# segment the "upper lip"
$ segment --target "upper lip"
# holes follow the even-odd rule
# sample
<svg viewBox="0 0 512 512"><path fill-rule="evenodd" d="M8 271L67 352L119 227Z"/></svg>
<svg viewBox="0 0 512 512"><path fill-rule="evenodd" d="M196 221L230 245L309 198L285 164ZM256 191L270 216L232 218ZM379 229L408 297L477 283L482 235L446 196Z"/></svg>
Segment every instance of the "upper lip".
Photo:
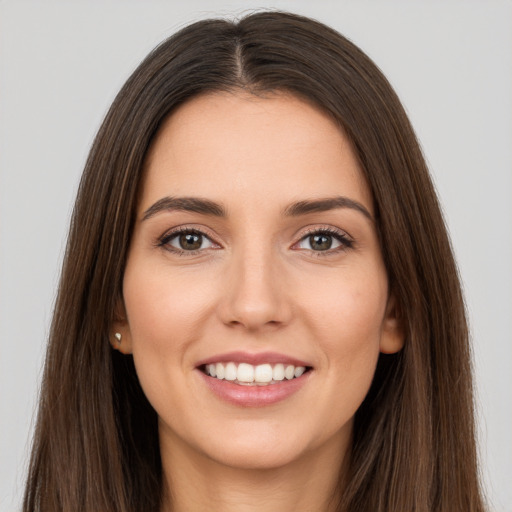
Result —
<svg viewBox="0 0 512 512"><path fill-rule="evenodd" d="M297 358L275 352L269 352L251 353L240 351L233 351L212 356L202 360L197 363L197 367L220 362L221 363L233 362L236 363L247 363L255 366L258 365L267 363L272 364L279 364L279 363L287 365L311 367L311 364Z"/></svg>

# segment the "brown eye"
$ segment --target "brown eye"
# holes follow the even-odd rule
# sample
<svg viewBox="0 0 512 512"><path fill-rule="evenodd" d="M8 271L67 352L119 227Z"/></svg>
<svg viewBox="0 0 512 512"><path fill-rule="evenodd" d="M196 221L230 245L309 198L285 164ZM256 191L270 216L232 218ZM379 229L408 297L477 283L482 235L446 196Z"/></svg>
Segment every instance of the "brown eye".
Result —
<svg viewBox="0 0 512 512"><path fill-rule="evenodd" d="M303 237L294 247L296 249L306 250L318 253L332 254L342 250L351 248L353 245L353 241L342 231L331 232L331 230L320 229Z"/></svg>
<svg viewBox="0 0 512 512"><path fill-rule="evenodd" d="M324 251L330 249L332 246L333 240L332 236L324 234L314 234L309 237L309 243L312 250L319 251Z"/></svg>
<svg viewBox="0 0 512 512"><path fill-rule="evenodd" d="M184 233L186 234L181 234L178 238L180 248L184 250L196 250L200 249L203 241L203 236L199 234L193 233Z"/></svg>
<svg viewBox="0 0 512 512"><path fill-rule="evenodd" d="M163 237L159 245L166 246L169 250L177 252L191 252L200 251L216 247L209 237L198 231L194 230L184 230L177 232L171 233Z"/></svg>

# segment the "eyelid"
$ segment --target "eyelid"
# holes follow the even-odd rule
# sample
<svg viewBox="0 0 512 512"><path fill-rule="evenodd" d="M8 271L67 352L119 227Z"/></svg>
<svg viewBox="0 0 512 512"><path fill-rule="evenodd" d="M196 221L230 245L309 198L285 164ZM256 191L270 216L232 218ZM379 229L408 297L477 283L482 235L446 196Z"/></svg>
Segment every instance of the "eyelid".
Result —
<svg viewBox="0 0 512 512"><path fill-rule="evenodd" d="M325 224L318 225L313 225L302 228L296 236L296 243L304 238L313 234L320 233L327 233L332 235L341 237L347 240L354 241L354 238L346 231L340 228L331 225Z"/></svg>
<svg viewBox="0 0 512 512"><path fill-rule="evenodd" d="M157 238L155 245L177 254L183 254L192 255L204 252L209 249L219 249L223 246L216 240L218 238L207 229L203 226L199 227L195 225L191 225L187 224L187 225L176 226L167 230L162 235ZM187 251L169 245L169 241L182 233L196 233L208 239L211 243L213 247L211 247L204 249L191 250Z"/></svg>
<svg viewBox="0 0 512 512"><path fill-rule="evenodd" d="M301 242L310 236L317 234L326 234L335 238L340 242L340 246L322 251L315 251L311 249L297 249L311 252L318 256L326 256L352 248L354 243L354 238L345 231L331 225L316 225L308 227L298 235L291 248L295 247Z"/></svg>

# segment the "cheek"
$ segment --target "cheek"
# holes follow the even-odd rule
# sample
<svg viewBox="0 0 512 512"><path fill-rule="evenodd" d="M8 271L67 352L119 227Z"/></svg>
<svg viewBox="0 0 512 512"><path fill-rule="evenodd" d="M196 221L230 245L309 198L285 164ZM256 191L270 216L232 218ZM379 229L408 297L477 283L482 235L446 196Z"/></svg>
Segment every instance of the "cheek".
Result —
<svg viewBox="0 0 512 512"><path fill-rule="evenodd" d="M314 283L302 282L301 291L297 290L297 303L302 310L302 315L310 324L311 328L320 333L319 339L332 344L330 353L335 353L337 347L345 346L347 350L358 350L370 346L378 346L387 303L387 280L384 273L377 267L372 273L371 268L369 272L367 267L365 272L358 272L352 269L332 275L330 279L324 281L327 285L320 287Z"/></svg>
<svg viewBox="0 0 512 512"><path fill-rule="evenodd" d="M179 391L187 347L201 337L206 307L204 301L208 294L200 287L190 284L193 280L191 276L184 275L174 269L172 273L157 264L142 264L135 257L127 263L123 285L123 292L135 367L141 385L148 399L157 411L164 411L180 406L184 394ZM177 389L177 393L169 393L169 389Z"/></svg>
<svg viewBox="0 0 512 512"><path fill-rule="evenodd" d="M171 341L174 348L180 345L186 332L188 338L195 338L202 324L201 320L206 314L208 308L207 299L209 295L204 286L197 286L196 277L187 273L181 273L175 270L171 272L167 269L160 269L156 266L138 266L135 261L133 265L128 265L125 274L123 290L126 310L135 352L139 345L150 345L154 348L164 350L168 348Z"/></svg>
<svg viewBox="0 0 512 512"><path fill-rule="evenodd" d="M335 400L340 406L344 404L348 410L356 409L364 398L371 384L380 352L380 345L387 300L387 277L379 266L367 266L364 272L358 272L353 267L345 273L340 272L336 278L324 281L329 284L320 293L318 288L313 288L311 283L304 283L305 288L316 292L307 294L308 298L298 295L298 303L302 302L305 306L300 313L307 322L322 355L325 367L329 369L329 379L336 396Z"/></svg>
<svg viewBox="0 0 512 512"><path fill-rule="evenodd" d="M135 254L128 262L125 272L123 292L135 367L141 385L149 401L158 412L166 417L168 411L186 406L183 377L193 367L194 359L190 358L190 348L206 336L212 311L213 279L207 279L200 272L168 267ZM175 392L169 393L172 388Z"/></svg>

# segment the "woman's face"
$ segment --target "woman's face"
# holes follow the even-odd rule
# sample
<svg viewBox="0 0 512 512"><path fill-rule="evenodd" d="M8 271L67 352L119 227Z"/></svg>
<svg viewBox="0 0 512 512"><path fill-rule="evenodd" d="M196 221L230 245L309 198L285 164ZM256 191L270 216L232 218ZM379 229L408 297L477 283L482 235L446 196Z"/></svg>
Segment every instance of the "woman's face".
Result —
<svg viewBox="0 0 512 512"><path fill-rule="evenodd" d="M188 453L230 466L253 468L277 467L325 451L342 454L350 440L353 418L371 384L379 352L395 352L402 347L402 338L388 284L373 218L372 198L349 141L327 115L296 97L280 93L263 98L237 93L214 93L197 97L179 108L163 125L148 155L144 182L124 278L125 320L114 327L123 334L120 350L133 355L137 373L146 396L158 414L161 451Z"/></svg>

